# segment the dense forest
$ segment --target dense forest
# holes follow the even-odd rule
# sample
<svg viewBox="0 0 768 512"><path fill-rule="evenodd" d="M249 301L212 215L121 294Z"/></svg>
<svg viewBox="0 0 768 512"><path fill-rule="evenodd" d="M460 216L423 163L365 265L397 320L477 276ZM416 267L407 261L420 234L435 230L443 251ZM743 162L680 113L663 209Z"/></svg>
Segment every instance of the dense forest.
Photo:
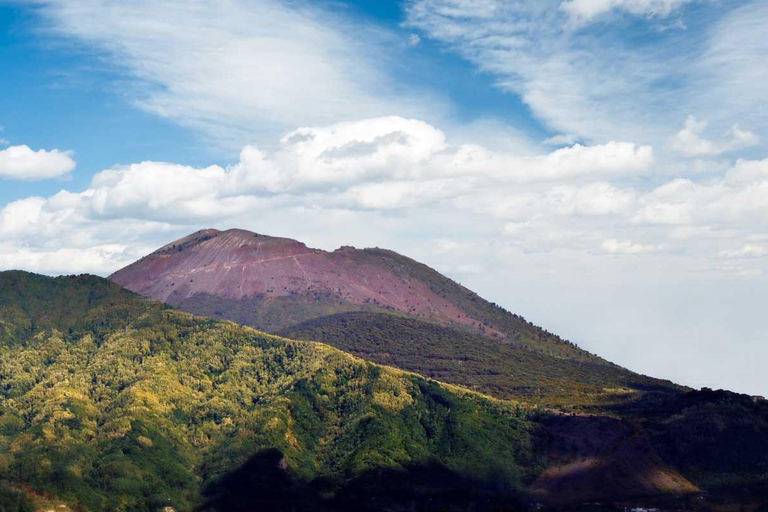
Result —
<svg viewBox="0 0 768 512"><path fill-rule="evenodd" d="M91 277L49 279L16 272L0 276L3 340L0 350L0 478L26 484L89 510L156 510L163 505L186 511L204 503L206 494L214 495L224 476L264 450L278 450L280 464L301 482L313 482L331 495L373 470L436 466L458 478L488 481L511 496L533 478L545 460L537 446L537 428L526 409L509 402L501 402L361 360L325 345L281 339L230 323L205 320L135 296L106 281Z"/></svg>
<svg viewBox="0 0 768 512"><path fill-rule="evenodd" d="M626 382L608 366L572 361L571 373L583 372L586 388L574 392L555 380L545 389L547 368L522 359L531 372L518 376L505 366L504 359L518 357L511 347L502 349L494 363L474 334L411 323L419 320L361 313L332 322L303 326L321 333L334 331L358 353L391 358L406 366L502 396L516 393L530 380L546 393L524 393L525 401L499 400L475 391L366 361L325 344L271 336L233 323L197 317L135 295L106 280L91 276L51 278L19 272L0 272L0 510L18 512L39 509L98 511L225 510L365 511L526 510L532 502L568 510L596 502L671 503L679 509L718 510L718 505L740 503L740 510L758 510L768 497L768 404L759 398L714 391L687 392L670 385L657 389L646 381ZM624 400L582 399L608 378L637 392ZM401 346L424 345L421 360L387 345L394 329L403 338ZM553 410L546 394L575 401L579 414ZM476 371L475 358L499 371L496 376ZM447 361L441 350L457 350L457 361Z"/></svg>
<svg viewBox="0 0 768 512"><path fill-rule="evenodd" d="M646 393L678 395L685 389L669 382L638 375L620 367L596 361L556 358L509 343L501 343L468 329L462 330L392 313L356 312L328 316L305 322L279 332L292 339L320 340L365 359L415 372L440 381L460 385L503 399L512 399L569 410L631 401Z"/></svg>

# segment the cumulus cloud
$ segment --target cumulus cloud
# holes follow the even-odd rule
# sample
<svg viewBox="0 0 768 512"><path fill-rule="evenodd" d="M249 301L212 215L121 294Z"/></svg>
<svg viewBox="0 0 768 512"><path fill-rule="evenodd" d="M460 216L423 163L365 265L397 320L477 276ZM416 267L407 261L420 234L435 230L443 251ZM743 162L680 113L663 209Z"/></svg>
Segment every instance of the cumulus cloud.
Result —
<svg viewBox="0 0 768 512"><path fill-rule="evenodd" d="M707 120L699 120L693 116L689 116L686 120L684 128L673 137L670 144L673 149L687 156L715 156L727 152L754 146L759 142L758 136L750 131L742 130L738 125L734 125L724 136L717 140L708 139L701 136L708 126Z"/></svg>
<svg viewBox="0 0 768 512"><path fill-rule="evenodd" d="M181 234L204 226L240 223L237 219L340 215L346 223L379 214L401 229L442 231L447 218L474 219L489 236L502 234L503 243L529 254L572 250L586 254L651 255L663 250L671 255L695 249L700 255L736 260L738 246L760 246L764 242L749 237L768 229L768 160L739 160L719 178L673 180L647 190L639 186L654 166L653 148L623 141L587 146L577 144L532 156L475 145L455 144L438 128L417 119L385 117L293 130L268 149L247 145L234 165L199 167L149 161L111 168L96 174L85 191L61 191L50 197L32 197L12 202L0 210L0 242L4 254L0 266L24 265L34 270L42 270L68 251L84 251L84 262L96 269L113 269L133 257L139 257L146 244L165 233ZM399 219L410 219L405 227Z"/></svg>
<svg viewBox="0 0 768 512"><path fill-rule="evenodd" d="M113 247L127 232L146 233L145 229L171 230L177 227L215 223L245 215L307 207L353 211L399 211L422 208L466 208L501 219L528 218L532 216L600 216L622 213L636 201L635 195L600 180L629 177L647 172L653 161L652 148L625 142L614 142L593 146L574 145L537 156L524 156L474 145L452 145L442 131L423 121L398 117L386 117L293 130L269 151L250 145L242 149L239 161L232 165L199 168L170 163L149 161L107 169L95 175L87 189L77 192L64 190L48 198L34 197L12 202L0 211L0 241L21 243L23 250L39 250L41 254L55 254L60 249ZM93 256L120 259L123 253L99 250ZM50 260L40 257L37 269ZM73 242L72 233L80 233L79 242Z"/></svg>
<svg viewBox="0 0 768 512"><path fill-rule="evenodd" d="M744 230L768 228L768 159L758 161L740 160L721 178L703 183L699 183L689 179L676 179L645 194L639 200L639 209L632 221L638 224L678 225L705 225L723 229L740 229Z"/></svg>
<svg viewBox="0 0 768 512"><path fill-rule="evenodd" d="M74 170L76 165L72 157L72 152L67 151L63 152L56 149L48 151L42 149L35 151L25 145L12 146L0 151L0 178L17 180L30 181L54 178L63 176Z"/></svg>

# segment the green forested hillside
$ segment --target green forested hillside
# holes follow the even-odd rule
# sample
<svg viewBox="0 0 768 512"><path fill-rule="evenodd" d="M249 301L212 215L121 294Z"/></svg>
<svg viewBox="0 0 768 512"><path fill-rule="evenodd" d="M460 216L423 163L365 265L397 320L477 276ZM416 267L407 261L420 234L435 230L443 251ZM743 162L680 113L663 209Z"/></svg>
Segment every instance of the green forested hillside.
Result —
<svg viewBox="0 0 768 512"><path fill-rule="evenodd" d="M0 478L12 484L26 484L89 510L157 510L164 505L186 511L205 503L214 507L232 493L223 491L231 474L262 453L277 449L279 463L291 477L319 489L317 496L335 496L354 481L359 489L372 470L436 467L459 480L493 482L495 496L511 496L534 478L545 462L538 441L538 429L524 408L432 382L417 376L371 364L327 346L272 337L238 325L201 319L135 296L106 281L90 277L50 279L21 273L0 273L0 290L4 333L0 351Z"/></svg>
<svg viewBox="0 0 768 512"><path fill-rule="evenodd" d="M570 362L568 368L525 359L532 351L497 346L496 362L481 345L494 341L405 318L361 313L338 322L316 324L316 330L371 350L366 355L399 360L399 364L505 396L532 382L553 387L543 394L528 393L526 403L498 400L468 390L368 362L324 344L289 340L230 323L204 319L165 307L91 275L54 279L14 271L0 274L0 510L17 512L64 502L73 510L218 511L284 510L303 511L442 511L525 510L530 500L571 509L578 504L619 501L626 504L671 503L679 509L713 510L708 503L740 503L741 510L756 510L768 487L768 404L758 399L725 392L684 392L663 385L659 393L640 393L622 401L582 402L582 410L593 414L562 414L537 406L572 384L546 374L575 375L599 388L607 380L634 389L658 384L654 381L628 381L609 366ZM469 368L463 382L454 371L457 365ZM519 356L519 369L530 368L525 374L506 365ZM456 351L456 360L446 360L443 350ZM387 345L394 335L402 338L396 347ZM582 390L562 395L573 401ZM698 491L711 491L703 502Z"/></svg>
<svg viewBox="0 0 768 512"><path fill-rule="evenodd" d="M89 275L55 278L50 278L24 272L0 272L0 338L5 345L26 339L35 333L45 329L55 329L68 332L78 328L89 328L96 331L101 327L110 330L121 327L135 315L136 295L101 278Z"/></svg>
<svg viewBox="0 0 768 512"><path fill-rule="evenodd" d="M365 359L415 372L434 379L471 388L502 399L517 399L535 403L564 407L619 403L636 399L646 391L675 394L682 393L682 388L669 382L639 375L617 366L597 361L584 361L554 357L516 345L498 342L470 330L461 330L419 320L402 315L370 312L357 312L328 316L302 323L279 333L293 339L320 340Z"/></svg>

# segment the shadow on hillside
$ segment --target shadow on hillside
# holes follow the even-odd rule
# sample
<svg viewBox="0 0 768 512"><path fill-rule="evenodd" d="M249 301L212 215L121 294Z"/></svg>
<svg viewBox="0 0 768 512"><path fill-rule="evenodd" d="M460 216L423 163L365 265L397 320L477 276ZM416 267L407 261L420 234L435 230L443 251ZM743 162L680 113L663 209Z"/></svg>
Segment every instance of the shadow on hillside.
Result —
<svg viewBox="0 0 768 512"><path fill-rule="evenodd" d="M259 452L237 470L228 474L205 490L206 501L198 512L233 511L340 512L479 512L528 510L521 495L501 485L470 480L438 464L412 466L402 470L384 469L363 474L339 487L328 481L302 482L285 469L284 459L280 451L273 449Z"/></svg>
<svg viewBox="0 0 768 512"><path fill-rule="evenodd" d="M707 492L707 501L719 504L759 504L760 508L745 507L744 510L768 511L768 416L768 402L763 398L721 390L705 389L672 394L658 393L646 393L640 399L604 408L608 412L623 418L640 427L662 459Z"/></svg>

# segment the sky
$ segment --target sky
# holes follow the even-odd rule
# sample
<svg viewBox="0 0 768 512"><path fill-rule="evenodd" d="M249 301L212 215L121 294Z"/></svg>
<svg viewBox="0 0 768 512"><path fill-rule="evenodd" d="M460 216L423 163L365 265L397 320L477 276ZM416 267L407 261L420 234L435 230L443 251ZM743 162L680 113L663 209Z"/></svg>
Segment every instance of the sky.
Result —
<svg viewBox="0 0 768 512"><path fill-rule="evenodd" d="M768 4L761 1L697 0L433 0L378 1L230 0L219 2L160 0L0 0L0 269L21 269L48 274L94 273L105 276L174 239L203 228L244 228L265 234L295 238L328 251L343 245L388 247L434 267L484 296L597 354L632 370L686 384L768 395L768 331L764 324L768 290L768 43Z"/></svg>

